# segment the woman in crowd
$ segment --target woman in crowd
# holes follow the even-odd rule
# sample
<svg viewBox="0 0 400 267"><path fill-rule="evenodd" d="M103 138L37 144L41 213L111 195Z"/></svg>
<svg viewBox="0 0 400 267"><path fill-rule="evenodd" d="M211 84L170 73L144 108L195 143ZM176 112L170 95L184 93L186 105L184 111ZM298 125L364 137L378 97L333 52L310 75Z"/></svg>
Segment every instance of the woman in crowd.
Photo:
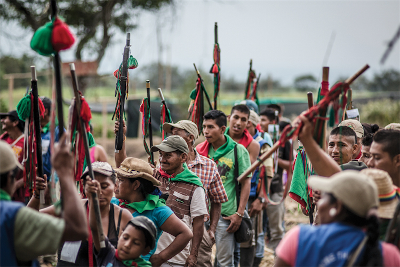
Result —
<svg viewBox="0 0 400 267"><path fill-rule="evenodd" d="M145 216L154 222L157 229L156 244L155 248L150 251L150 253L141 258L148 260L155 266L159 266L167 260L171 258L184 249L192 237L192 233L188 227L174 214L170 208L165 205L165 201L157 195L152 193L157 190L155 186L160 185L160 182L153 177L153 170L147 162L136 158L127 157L116 170L118 178L117 186L115 192L115 197L121 200L120 206L126 208L134 217L141 216ZM163 231L167 232L175 237L174 241L164 250L158 254L154 254L157 247L157 242Z"/></svg>
<svg viewBox="0 0 400 267"><path fill-rule="evenodd" d="M103 231L111 243L116 249L119 235L122 231L120 226L124 226L132 219L132 215L125 209L123 209L116 205L110 203L113 196L116 180L116 175L111 165L105 162L93 162L92 166L95 178L100 183L101 189L98 197L102 223ZM89 239L79 242L65 242L58 251L58 261L57 266L97 266L95 258L93 255L93 244L92 245L90 235ZM40 212L55 215L56 213L56 209L54 205L40 210ZM33 197L27 206L39 210L39 200ZM88 199L82 199L82 204L88 212ZM88 175L88 167L82 175L82 179ZM39 182L39 188L42 188ZM45 180L41 180L42 184Z"/></svg>
<svg viewBox="0 0 400 267"><path fill-rule="evenodd" d="M377 186L372 180L359 172L348 170L336 174L329 178L323 177L310 177L308 183L312 188L323 191L322 197L317 204L321 222L321 226L296 226L287 233L276 250L277 255L275 266L400 266L400 253L395 246L379 241L379 223L377 215L377 209L379 205Z"/></svg>

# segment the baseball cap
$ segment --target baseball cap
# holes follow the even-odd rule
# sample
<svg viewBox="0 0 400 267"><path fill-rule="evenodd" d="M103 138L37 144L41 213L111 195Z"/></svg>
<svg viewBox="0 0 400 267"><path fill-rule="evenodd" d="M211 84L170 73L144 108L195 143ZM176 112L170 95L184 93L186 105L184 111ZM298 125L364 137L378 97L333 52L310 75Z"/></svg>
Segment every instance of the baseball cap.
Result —
<svg viewBox="0 0 400 267"><path fill-rule="evenodd" d="M172 129L175 128L183 129L185 130L194 136L196 140L199 136L199 131L197 125L193 122L189 120L181 120L176 123L164 123L163 126L163 130L168 133L172 133Z"/></svg>
<svg viewBox="0 0 400 267"><path fill-rule="evenodd" d="M153 146L151 149L152 152L156 152L160 150L166 152L180 151L187 154L189 153L189 150L186 142L182 137L175 135L165 138L161 143L161 144Z"/></svg>
<svg viewBox="0 0 400 267"><path fill-rule="evenodd" d="M384 130L385 129L400 130L400 123L391 123L386 126L385 126Z"/></svg>
<svg viewBox="0 0 400 267"><path fill-rule="evenodd" d="M0 140L0 153L1 157L0 164L0 174L6 173L12 170L16 167L20 168L22 171L23 167L18 161L14 152L9 144L4 141Z"/></svg>
<svg viewBox="0 0 400 267"><path fill-rule="evenodd" d="M346 119L348 120L343 120L338 126L338 127L342 126L346 126L350 128L356 132L357 138L362 138L364 135L364 130L362 125L358 120L350 119Z"/></svg>
<svg viewBox="0 0 400 267"><path fill-rule="evenodd" d="M12 122L13 120L13 122L18 120L19 122L17 126L20 130L21 132L25 132L24 131L25 124L24 121L20 120L18 114L16 110L13 110L7 113L0 113L0 118L4 118L8 116L9 117Z"/></svg>
<svg viewBox="0 0 400 267"><path fill-rule="evenodd" d="M257 113L259 112L258 105L252 100L246 99L248 100L243 100L238 103L238 104L242 104L246 105L249 109L255 111ZM236 106L236 103L235 104Z"/></svg>
<svg viewBox="0 0 400 267"><path fill-rule="evenodd" d="M115 173L113 169L109 163L97 161L98 162L94 162L91 164L93 171L94 172L102 174L108 177L112 176ZM81 179L88 175L89 171L88 167L86 167L84 172L82 173L81 178Z"/></svg>
<svg viewBox="0 0 400 267"><path fill-rule="evenodd" d="M364 174L353 170L348 170L337 173L329 178L320 176L310 176L308 183L313 189L333 194L338 200L342 201L345 206L357 215L363 218L367 218L368 211L372 208L379 208L378 190L376 184Z"/></svg>
<svg viewBox="0 0 400 267"><path fill-rule="evenodd" d="M157 231L155 226L153 222L148 218L144 216L139 216L135 217L128 222L128 224L131 224L142 229L146 232L147 232L146 239L146 241L148 241L147 238L150 238L150 249L153 249L155 246L156 235Z"/></svg>
<svg viewBox="0 0 400 267"><path fill-rule="evenodd" d="M374 169L366 169L361 171L361 173L366 175L370 179L375 182L378 189L379 199L380 204L378 210L378 217L382 218L389 219L393 218L398 202L398 198L392 180L387 172L382 170Z"/></svg>
<svg viewBox="0 0 400 267"><path fill-rule="evenodd" d="M341 165L340 166L342 170L351 170L360 171L364 169L368 168L365 164L364 162L354 161L353 160L349 162Z"/></svg>
<svg viewBox="0 0 400 267"><path fill-rule="evenodd" d="M249 121L255 125L258 125L260 122L260 118L259 116L255 111L251 110L250 111Z"/></svg>

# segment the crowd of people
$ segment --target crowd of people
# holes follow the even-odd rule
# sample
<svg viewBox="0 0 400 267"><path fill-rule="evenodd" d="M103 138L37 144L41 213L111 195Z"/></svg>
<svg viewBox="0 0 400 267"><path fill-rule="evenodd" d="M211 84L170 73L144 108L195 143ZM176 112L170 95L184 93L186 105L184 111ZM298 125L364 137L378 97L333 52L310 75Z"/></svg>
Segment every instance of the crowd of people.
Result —
<svg viewBox="0 0 400 267"><path fill-rule="evenodd" d="M400 226L395 211L399 203L400 189L400 123L391 123L381 130L377 124L362 123L355 119L344 120L328 134L326 152L314 139L314 123L301 114L292 122L283 116L282 106L273 104L260 112L254 101L246 100L233 106L229 115L219 110L211 110L204 114L201 129L189 119L162 125L167 137L149 149L160 156L155 165L127 155L126 142L114 156L115 168L110 165L104 147L92 146L90 154L95 179L90 179L88 166L82 173L80 179L85 185L82 193L77 186L74 171L75 160L66 130L51 150L50 129L51 99L42 98L45 111L41 123L44 176L35 178L35 190L24 183L23 158L25 124L19 118L16 111L0 114L3 133L0 137L0 219L0 266L37 266L39 257L56 254L57 266L186 266L255 267L260 266L266 246L275 253L275 266L400 266ZM299 225L285 233L285 199L290 184L295 156L292 140L286 142L251 174L241 180L236 179L264 154L270 151L286 126L303 124L298 137L315 174L307 180L311 192L312 210L302 207L304 216L314 213L313 225ZM48 184L57 180L62 202L52 203ZM248 220L250 225L246 230L249 237L242 243L241 231ZM46 204L40 204L40 190L46 191ZM96 218L96 200L99 207L101 225ZM199 143L199 133L204 134L205 140ZM215 244L214 262L211 250ZM119 123L115 122L115 133L119 128Z"/></svg>

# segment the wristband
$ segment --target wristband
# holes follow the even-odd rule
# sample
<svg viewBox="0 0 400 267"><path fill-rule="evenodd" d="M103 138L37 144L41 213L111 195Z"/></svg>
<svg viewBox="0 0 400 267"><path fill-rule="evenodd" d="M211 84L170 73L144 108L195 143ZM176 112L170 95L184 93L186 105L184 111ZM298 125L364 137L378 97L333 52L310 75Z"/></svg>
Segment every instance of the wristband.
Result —
<svg viewBox="0 0 400 267"><path fill-rule="evenodd" d="M40 199L40 194L38 197L35 190L34 195L34 196L36 199Z"/></svg>
<svg viewBox="0 0 400 267"><path fill-rule="evenodd" d="M235 212L235 214L242 218L243 218L243 214L242 216L239 212Z"/></svg>

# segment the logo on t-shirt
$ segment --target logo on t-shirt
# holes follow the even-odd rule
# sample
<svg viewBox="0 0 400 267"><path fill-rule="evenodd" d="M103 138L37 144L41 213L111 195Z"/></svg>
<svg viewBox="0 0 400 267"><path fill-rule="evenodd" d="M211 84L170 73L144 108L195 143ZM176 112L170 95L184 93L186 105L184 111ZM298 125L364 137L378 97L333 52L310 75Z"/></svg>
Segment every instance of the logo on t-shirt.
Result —
<svg viewBox="0 0 400 267"><path fill-rule="evenodd" d="M220 158L217 166L218 170L218 172L220 175L223 184L225 182L227 178L227 174L231 169L233 165L233 163L232 159L223 157L221 158Z"/></svg>

